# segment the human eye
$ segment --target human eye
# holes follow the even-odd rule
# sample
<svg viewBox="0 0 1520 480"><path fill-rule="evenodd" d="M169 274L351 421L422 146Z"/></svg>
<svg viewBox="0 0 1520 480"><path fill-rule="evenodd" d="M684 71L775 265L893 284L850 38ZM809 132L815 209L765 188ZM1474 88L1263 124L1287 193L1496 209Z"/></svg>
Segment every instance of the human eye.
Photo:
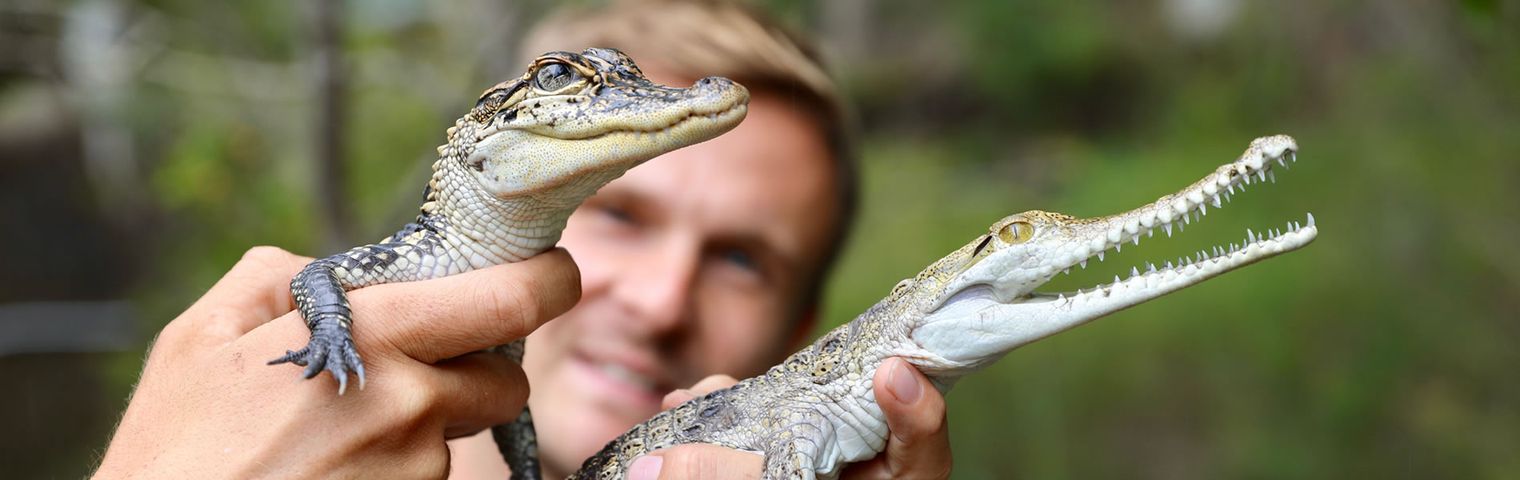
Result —
<svg viewBox="0 0 1520 480"><path fill-rule="evenodd" d="M754 256L746 250L739 248L727 248L720 252L720 257L724 262L743 269L754 272L758 272L759 266Z"/></svg>
<svg viewBox="0 0 1520 480"><path fill-rule="evenodd" d="M612 204L604 204L596 206L596 211L607 220L622 224L631 224L635 223L635 218L629 210L618 205Z"/></svg>

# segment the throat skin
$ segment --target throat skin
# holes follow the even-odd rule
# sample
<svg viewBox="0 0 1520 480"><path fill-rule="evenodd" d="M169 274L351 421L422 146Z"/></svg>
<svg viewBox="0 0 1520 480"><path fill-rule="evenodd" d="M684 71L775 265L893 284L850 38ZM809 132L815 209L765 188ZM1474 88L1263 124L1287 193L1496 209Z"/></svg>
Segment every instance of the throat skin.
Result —
<svg viewBox="0 0 1520 480"><path fill-rule="evenodd" d="M1201 220L1209 205L1219 210L1240 187L1275 180L1274 167L1296 162L1298 146L1290 136L1278 135L1254 139L1243 154L1188 186L1139 207L1104 217L1083 218L1032 209L995 221L985 232L897 285L887 296L850 322L832 330L763 374L692 400L661 413L609 443L571 478L622 478L633 459L650 451L684 443L708 443L765 455L763 478L834 478L846 464L872 458L884 449L888 431L871 385L876 369L889 357L903 357L923 373L944 393L963 377L993 363L1016 348L1262 260L1304 247L1318 235L1313 216L1279 230L1248 231L1243 242L1210 247L1159 267L1151 263L1133 268L1128 278L1071 292L1038 292L1055 275L1084 266L1090 258L1155 235L1157 229L1170 236L1173 225Z"/></svg>

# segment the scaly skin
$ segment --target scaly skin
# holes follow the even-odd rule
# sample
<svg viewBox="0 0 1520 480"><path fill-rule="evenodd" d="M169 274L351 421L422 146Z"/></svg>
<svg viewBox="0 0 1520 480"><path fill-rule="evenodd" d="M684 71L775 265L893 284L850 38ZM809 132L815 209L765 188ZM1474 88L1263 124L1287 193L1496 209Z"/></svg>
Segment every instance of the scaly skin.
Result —
<svg viewBox="0 0 1520 480"><path fill-rule="evenodd" d="M653 450L686 443L707 443L765 454L764 479L835 477L844 464L870 459L885 448L888 429L872 392L872 375L887 357L903 357L923 372L944 393L961 377L996 361L1012 349L1243 266L1307 245L1318 233L1311 215L1307 225L1290 224L1287 231L1261 235L1248 230L1245 244L1217 248L1160 268L1132 269L1130 278L1084 291L1056 294L1034 292L1056 275L1127 242L1137 242L1160 226L1170 235L1173 223L1201 217L1209 204L1219 209L1238 185L1271 179L1273 164L1295 159L1297 146L1287 135L1256 139L1237 161L1224 165L1192 185L1139 208L1111 216L1087 219L1031 210L999 220L982 235L895 287L889 296L852 321L832 331L762 375L687 402L659 414L609 443L571 478L621 479L634 458Z"/></svg>
<svg viewBox="0 0 1520 480"><path fill-rule="evenodd" d="M339 395L345 392L350 371L364 387L364 366L351 338L352 318L345 291L377 284L430 279L524 259L554 247L572 211L596 190L638 164L669 151L716 137L737 125L747 113L748 91L727 79L712 77L683 90L651 84L629 58L612 49L589 49L581 54L554 51L535 60L524 75L486 90L472 110L456 122L441 147L418 219L379 243L362 246L312 262L292 280L291 288L298 308L313 333L309 345L269 362L305 365L304 378L313 378L325 369L337 377ZM517 421L492 431L516 479L540 477L530 414L526 409ZM520 363L523 346L521 340L499 348Z"/></svg>

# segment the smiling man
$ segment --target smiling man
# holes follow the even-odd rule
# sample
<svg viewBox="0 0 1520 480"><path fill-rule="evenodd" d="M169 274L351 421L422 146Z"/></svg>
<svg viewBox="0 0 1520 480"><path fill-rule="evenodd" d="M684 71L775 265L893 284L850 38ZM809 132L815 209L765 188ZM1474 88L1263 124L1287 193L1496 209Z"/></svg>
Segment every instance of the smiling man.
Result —
<svg viewBox="0 0 1520 480"><path fill-rule="evenodd" d="M748 87L752 95L747 119L732 131L713 140L658 157L603 188L572 215L561 241L582 269L582 299L573 309L530 336L524 367L533 388L529 403L534 413L546 478L563 478L615 436L697 391L706 391L761 372L804 343L814 326L822 282L844 240L855 209L856 181L836 90L811 46L757 12L730 3L709 1L617 2L605 9L563 11L536 27L525 43L525 51L577 50L594 44L627 52L653 81L679 86L710 75L726 76ZM895 395L882 404L894 421L893 443L885 455L854 472L874 476L941 476L950 468L942 397L915 371L898 361L877 372L877 395ZM636 463L631 476L752 478L759 475L760 456L742 452L684 447ZM500 478L506 470L486 434L452 442L455 478Z"/></svg>

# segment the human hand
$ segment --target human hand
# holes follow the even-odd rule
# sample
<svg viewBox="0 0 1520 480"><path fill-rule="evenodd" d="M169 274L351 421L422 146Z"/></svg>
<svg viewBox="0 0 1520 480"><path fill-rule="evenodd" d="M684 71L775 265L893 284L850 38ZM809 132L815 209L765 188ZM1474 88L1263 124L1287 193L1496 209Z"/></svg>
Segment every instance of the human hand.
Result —
<svg viewBox="0 0 1520 480"><path fill-rule="evenodd" d="M153 344L138 385L96 474L97 478L159 477L238 478L256 477L439 478L447 472L449 461L445 440L511 421L526 402L529 387L522 369L503 355L481 351L520 338L572 307L579 298L579 273L566 251L554 250L525 261L428 281L379 285L348 292L356 321L354 339L372 375L364 390L335 395L336 382L330 375L303 382L299 368L265 366L265 360L305 341L309 334L291 299L289 279L311 260L269 246L250 249L206 294L162 330Z"/></svg>
<svg viewBox="0 0 1520 480"><path fill-rule="evenodd" d="M952 465L943 397L922 374L901 358L890 358L878 368L873 378L873 392L886 417L889 433L886 449L871 460L847 466L842 473L843 479L883 479L894 478L947 479ZM654 452L635 460L628 472L629 480L730 479L758 479L763 469L763 457L757 454L706 444L686 444ZM737 383L732 377L719 375L706 378L688 390L678 390L667 395L662 402L662 408L669 409L695 397Z"/></svg>

